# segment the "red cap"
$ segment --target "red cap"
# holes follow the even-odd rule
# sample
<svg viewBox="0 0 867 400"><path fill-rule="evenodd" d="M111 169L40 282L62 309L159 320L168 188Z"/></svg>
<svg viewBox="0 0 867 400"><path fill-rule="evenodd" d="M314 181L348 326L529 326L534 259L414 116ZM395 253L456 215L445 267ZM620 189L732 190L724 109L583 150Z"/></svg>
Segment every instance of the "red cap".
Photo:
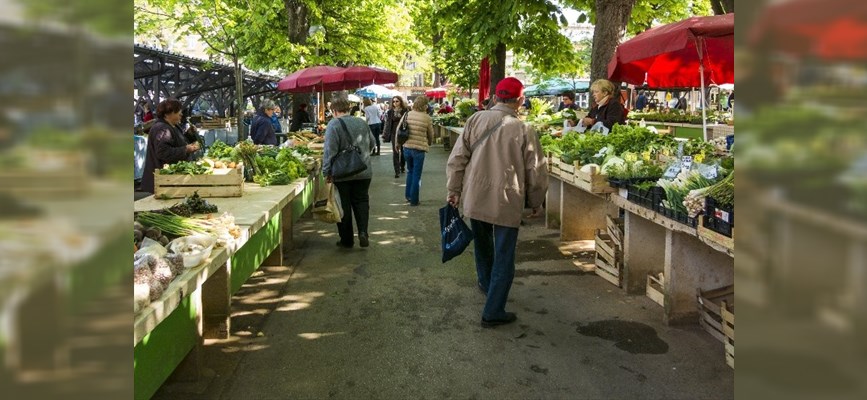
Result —
<svg viewBox="0 0 867 400"><path fill-rule="evenodd" d="M516 78L512 77L507 77L499 82L496 87L495 95L499 98L504 99L508 99L517 98L522 96L524 87L520 80Z"/></svg>

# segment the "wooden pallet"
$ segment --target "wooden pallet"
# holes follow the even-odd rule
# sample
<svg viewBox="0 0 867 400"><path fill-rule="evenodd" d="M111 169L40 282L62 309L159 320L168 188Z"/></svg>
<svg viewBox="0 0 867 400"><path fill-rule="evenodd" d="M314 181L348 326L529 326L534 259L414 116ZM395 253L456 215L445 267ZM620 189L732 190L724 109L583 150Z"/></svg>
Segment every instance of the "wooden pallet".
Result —
<svg viewBox="0 0 867 400"><path fill-rule="evenodd" d="M609 235L601 230L597 230L595 238L596 250L596 254L595 263L597 267L595 270L596 274L618 287L621 287L621 279L622 255L619 247L615 246Z"/></svg>
<svg viewBox="0 0 867 400"><path fill-rule="evenodd" d="M720 310L721 312L723 333L725 337L725 342L724 340L726 361L731 368L734 368L734 316L733 305L729 306L726 302L722 300Z"/></svg>
<svg viewBox="0 0 867 400"><path fill-rule="evenodd" d="M155 186L154 197L158 199L169 198L181 198L189 196L196 192L202 197L243 197L244 180L243 171L243 164L239 163L236 168L228 168L214 169L213 174L203 175L179 175L175 174L167 175L160 174L158 169L154 174Z"/></svg>
<svg viewBox="0 0 867 400"><path fill-rule="evenodd" d="M564 181L569 183L573 182L575 170L576 169L574 165L568 164L559 159L559 175Z"/></svg>
<svg viewBox="0 0 867 400"><path fill-rule="evenodd" d="M617 189L609 185L607 176L598 172L594 166L590 168L594 171L588 172L581 171L581 166L576 162L574 166L574 175L572 178L573 185L588 192L600 194L617 192Z"/></svg>
<svg viewBox="0 0 867 400"><path fill-rule="evenodd" d="M727 311L733 315L734 311L734 285L729 285L717 289L706 291L698 290L697 298L700 316L699 321L701 326L716 339L725 344L726 338L723 327L722 307L728 307Z"/></svg>
<svg viewBox="0 0 867 400"><path fill-rule="evenodd" d="M651 273L647 274L646 296L661 306L664 306L664 283L662 282L656 277Z"/></svg>

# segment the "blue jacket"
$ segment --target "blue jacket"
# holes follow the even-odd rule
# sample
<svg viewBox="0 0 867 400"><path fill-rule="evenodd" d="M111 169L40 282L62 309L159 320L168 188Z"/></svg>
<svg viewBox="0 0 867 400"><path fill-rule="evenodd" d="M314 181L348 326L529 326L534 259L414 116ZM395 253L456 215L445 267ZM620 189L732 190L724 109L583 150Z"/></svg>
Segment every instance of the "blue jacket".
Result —
<svg viewBox="0 0 867 400"><path fill-rule="evenodd" d="M278 145L278 143L273 126L269 117L262 112L259 112L254 118L250 130L250 136L255 144Z"/></svg>
<svg viewBox="0 0 867 400"><path fill-rule="evenodd" d="M277 133L281 133L282 132L282 128L279 119L276 112L274 113L273 113L270 119L275 132Z"/></svg>

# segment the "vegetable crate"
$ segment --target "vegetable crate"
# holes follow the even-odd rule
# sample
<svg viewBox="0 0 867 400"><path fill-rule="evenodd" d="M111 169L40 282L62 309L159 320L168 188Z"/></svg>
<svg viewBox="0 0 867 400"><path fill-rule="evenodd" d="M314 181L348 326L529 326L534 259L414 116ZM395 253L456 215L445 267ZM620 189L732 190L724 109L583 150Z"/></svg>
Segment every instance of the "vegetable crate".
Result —
<svg viewBox="0 0 867 400"><path fill-rule="evenodd" d="M666 198L665 193L663 188L658 186L654 186L646 190L640 189L636 184L629 184L627 191L627 200L654 211L659 212L661 202Z"/></svg>
<svg viewBox="0 0 867 400"><path fill-rule="evenodd" d="M734 211L733 207L720 205L713 198L707 197L705 199L705 208L703 224L704 227L722 235L731 238L733 233L734 219Z"/></svg>
<svg viewBox="0 0 867 400"><path fill-rule="evenodd" d="M621 287L621 281L622 253L619 246L616 245L609 234L597 228L595 239L595 244L596 252L595 263L597 267L595 270L596 274L618 287Z"/></svg>
<svg viewBox="0 0 867 400"><path fill-rule="evenodd" d="M702 215L698 217L700 221L697 225L697 235L706 239L719 243L728 248L734 248L734 228L731 229L730 235L724 235L709 227L708 222L708 216Z"/></svg>
<svg viewBox="0 0 867 400"><path fill-rule="evenodd" d="M646 292L646 296L661 306L664 306L664 281L653 274L649 272L647 276Z"/></svg>
<svg viewBox="0 0 867 400"><path fill-rule="evenodd" d="M154 197L158 199L165 198L180 198L191 196L197 191L200 197L242 197L244 185L243 163L239 163L235 168L224 168L214 169L212 174L194 175L160 174L158 169L154 174L155 186Z"/></svg>
<svg viewBox="0 0 867 400"><path fill-rule="evenodd" d="M614 218L609 215L606 215L606 230L608 234L611 238L615 246L619 249L623 249L623 242L624 220L623 218Z"/></svg>
<svg viewBox="0 0 867 400"><path fill-rule="evenodd" d="M699 322L703 329L724 344L728 343L726 330L731 331L732 343L734 335L733 331L734 317L734 285L729 285L721 288L705 291L698 290L697 298L699 310ZM723 318L723 312L724 310L729 321Z"/></svg>
<svg viewBox="0 0 867 400"><path fill-rule="evenodd" d="M685 213L672 209L668 208L664 206L660 206L657 212L668 218L680 223L687 225L693 228L697 228L697 219L689 216Z"/></svg>
<svg viewBox="0 0 867 400"><path fill-rule="evenodd" d="M600 173L597 169L599 167L591 167L592 171L588 172L582 171L580 164L576 162L573 167L574 172L573 183L575 186L591 193L603 194L604 193L612 193L618 190L608 184L608 176Z"/></svg>

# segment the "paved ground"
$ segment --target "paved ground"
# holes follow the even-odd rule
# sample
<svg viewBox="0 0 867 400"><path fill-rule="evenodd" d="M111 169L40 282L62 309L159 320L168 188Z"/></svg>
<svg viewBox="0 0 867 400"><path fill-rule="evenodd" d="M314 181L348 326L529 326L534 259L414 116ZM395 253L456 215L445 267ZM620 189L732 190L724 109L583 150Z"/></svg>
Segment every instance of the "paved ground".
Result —
<svg viewBox="0 0 867 400"><path fill-rule="evenodd" d="M232 340L209 342L203 358L209 374L200 384L167 383L155 397L161 399L488 399L725 399L734 397L734 373L724 362L722 345L698 327L669 327L662 323L662 308L643 296L629 296L592 273L584 274L557 251L559 232L545 228L542 219L528 219L519 236L517 273L507 310L518 313L517 323L487 330L478 325L485 297L476 289L471 250L445 265L440 261L437 209L444 204L446 151L436 146L428 153L423 177L421 207L404 205L404 179L393 179L390 153L374 158L375 174L371 189L371 248L336 249L336 227L306 217L295 227L296 248L283 268L262 268L233 299Z"/></svg>

